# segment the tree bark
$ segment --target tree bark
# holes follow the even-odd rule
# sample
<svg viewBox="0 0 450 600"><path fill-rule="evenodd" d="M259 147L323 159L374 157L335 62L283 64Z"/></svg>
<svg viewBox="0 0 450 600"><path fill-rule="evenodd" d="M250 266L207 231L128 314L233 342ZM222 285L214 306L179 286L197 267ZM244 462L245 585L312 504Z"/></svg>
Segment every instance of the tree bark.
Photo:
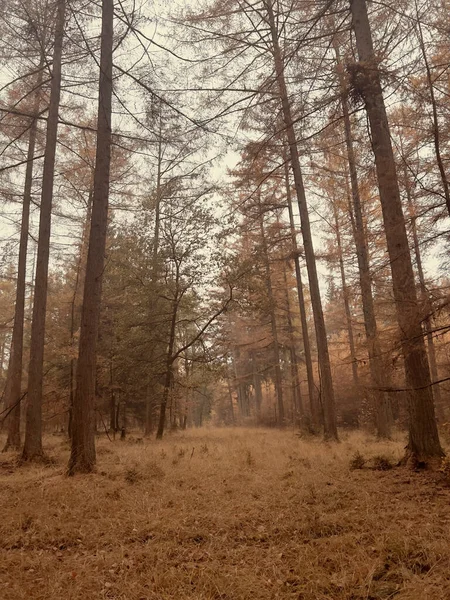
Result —
<svg viewBox="0 0 450 600"><path fill-rule="evenodd" d="M288 142L300 215L303 241L309 282L316 334L319 369L321 380L321 395L323 412L324 434L325 439L338 439L335 403L326 329L322 306L316 263L305 191L304 187L299 155L297 140L285 78L283 61L272 4L272 0L264 0L267 13L271 37L275 71Z"/></svg>
<svg viewBox="0 0 450 600"><path fill-rule="evenodd" d="M112 75L113 29L114 0L102 0L102 20L97 137L96 162L94 176L94 189L85 282L84 286L76 380L76 388L73 409L73 431L70 458L68 468L69 475L91 472L95 466L95 400L96 354L101 306L101 299L108 218L108 208L111 150Z"/></svg>
<svg viewBox="0 0 450 600"><path fill-rule="evenodd" d="M322 423L322 418L320 406L317 400L314 378L309 333L301 272L299 255L292 203L291 191L289 179L289 167L287 159L285 157L285 171L286 195L290 224L290 228L296 276L297 291L302 333L303 348L304 352L307 375L308 393L312 427L314 431L318 431Z"/></svg>
<svg viewBox="0 0 450 600"><path fill-rule="evenodd" d="M21 460L28 461L43 459L42 436L43 362L44 358L45 330L50 242L55 162L61 86L61 74L63 41L65 20L65 0L58 0L57 7L52 67L53 66L44 158L41 198L37 260L30 347L30 357L28 379L28 393L26 415L25 441Z"/></svg>
<svg viewBox="0 0 450 600"><path fill-rule="evenodd" d="M416 221L416 213L411 191L406 165L404 161L403 168L404 184L405 188L409 214L411 222L411 229L413 240L414 250L421 294L421 298L425 314L423 317L423 328L425 332L427 340L429 365L431 377L433 382L437 382L439 379L433 335L432 331L433 327L430 315L430 300L428 294L423 267ZM445 418L439 384L435 383L432 389L436 412L440 421L444 422Z"/></svg>
<svg viewBox="0 0 450 600"><path fill-rule="evenodd" d="M25 306L27 251L29 228L29 220L33 179L34 160L37 134L38 118L33 118L29 132L29 135L22 210L16 291L14 319L10 355L5 392L5 404L9 412L7 419L7 438L4 451L9 449L20 450L21 439L20 432L21 398L21 391L23 360L23 345ZM41 99L41 93L40 89L42 84L44 61L41 57L36 84L33 114L38 115Z"/></svg>
<svg viewBox="0 0 450 600"><path fill-rule="evenodd" d="M272 284L269 258L266 238L264 228L261 200L258 194L258 204L259 212L258 216L261 239L262 253L262 257L266 275L266 280L269 308L274 355L275 386L278 410L277 415L277 421L280 426L284 426L284 406L283 395L282 378L280 362L280 352L278 334L275 310L275 303Z"/></svg>
<svg viewBox="0 0 450 600"><path fill-rule="evenodd" d="M293 406L293 423L298 425L302 422L304 415L304 411L299 374L299 365L295 343L294 329L293 324L289 294L289 290L286 266L283 262L283 278L286 306L286 317L290 348L289 349L291 373L291 383Z"/></svg>
<svg viewBox="0 0 450 600"><path fill-rule="evenodd" d="M355 388L359 388L359 383L358 370L354 338L352 318L349 297L349 293L346 281L346 277L344 263L339 218L335 201L332 199L332 206L334 219L338 256L341 280L344 305L346 320L352 370L353 381Z"/></svg>
<svg viewBox="0 0 450 600"><path fill-rule="evenodd" d="M173 302L168 345L166 361L166 369L163 393L160 406L160 411L156 439L162 439L164 433L166 418L166 411L172 382L173 374L174 350L175 344L176 326L179 302L180 298L180 272L179 263L175 260L176 275L175 280L175 290Z"/></svg>
<svg viewBox="0 0 450 600"><path fill-rule="evenodd" d="M420 319L420 309L417 298L413 271L400 195L394 156L391 143L389 127L380 80L379 72L373 45L366 4L365 0L350 0L352 16L359 62L356 66L356 79L364 100L369 120L384 224L391 267L394 296L405 366L409 408L409 438L406 459L416 464L439 458L443 453L440 443L435 417L430 375Z"/></svg>
<svg viewBox="0 0 450 600"><path fill-rule="evenodd" d="M390 438L392 417L388 393L381 390L387 387L387 379L384 374L381 347L379 338L372 289L372 279L370 269L366 230L364 223L362 204L360 195L356 162L348 104L347 91L343 76L341 59L337 42L335 38L333 43L336 56L341 95L341 106L343 117L345 138L350 178L351 193L350 212L352 219L352 225L357 257L363 314L372 386L370 393L375 409L377 434L379 438Z"/></svg>

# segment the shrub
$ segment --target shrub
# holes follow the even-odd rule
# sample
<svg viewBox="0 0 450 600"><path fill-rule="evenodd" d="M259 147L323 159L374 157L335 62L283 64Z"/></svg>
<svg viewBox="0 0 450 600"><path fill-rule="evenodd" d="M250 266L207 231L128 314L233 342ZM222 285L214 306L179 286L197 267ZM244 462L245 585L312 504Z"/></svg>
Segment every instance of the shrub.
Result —
<svg viewBox="0 0 450 600"><path fill-rule="evenodd" d="M391 461L388 457L382 455L378 455L374 457L373 456L372 462L374 471L375 470L384 471L392 469L394 465L393 465Z"/></svg>
<svg viewBox="0 0 450 600"><path fill-rule="evenodd" d="M363 469L366 463L366 459L363 456L358 450L353 456L350 461L350 469L353 470Z"/></svg>

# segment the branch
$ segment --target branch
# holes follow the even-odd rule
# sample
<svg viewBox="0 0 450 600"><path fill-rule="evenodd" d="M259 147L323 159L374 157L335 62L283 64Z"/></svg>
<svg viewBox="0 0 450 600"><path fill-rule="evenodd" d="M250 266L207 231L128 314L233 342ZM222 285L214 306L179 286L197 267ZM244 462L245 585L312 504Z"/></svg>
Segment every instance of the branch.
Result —
<svg viewBox="0 0 450 600"><path fill-rule="evenodd" d="M177 351L171 358L170 363L172 364L178 357L181 354L195 343L205 332L210 325L225 311L227 307L233 299L233 289L230 284L230 295L226 302L217 313L214 314L200 330L194 338L190 342L186 344Z"/></svg>

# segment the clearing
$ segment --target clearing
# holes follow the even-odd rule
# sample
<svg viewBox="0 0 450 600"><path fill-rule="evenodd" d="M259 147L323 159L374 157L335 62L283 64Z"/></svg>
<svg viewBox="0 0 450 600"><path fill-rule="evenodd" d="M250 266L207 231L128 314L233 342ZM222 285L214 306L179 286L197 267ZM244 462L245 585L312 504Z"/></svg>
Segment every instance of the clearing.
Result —
<svg viewBox="0 0 450 600"><path fill-rule="evenodd" d="M169 435L161 442L132 439L112 443L105 439L98 440L98 473L69 479L63 474L68 458L68 441L56 436L45 439L55 464L14 468L13 455L5 454L0 457L0 598L7 600L84 600L111 599L122 600L173 599L212 600L293 598L302 600L450 600L450 490L423 473L413 473L404 469L376 470L369 468L377 454L396 462L403 452L404 439L379 444L362 433L343 434L341 444L325 444L318 440L302 440L290 431L238 429L203 429ZM370 461L364 469L350 470L349 465L357 450Z"/></svg>

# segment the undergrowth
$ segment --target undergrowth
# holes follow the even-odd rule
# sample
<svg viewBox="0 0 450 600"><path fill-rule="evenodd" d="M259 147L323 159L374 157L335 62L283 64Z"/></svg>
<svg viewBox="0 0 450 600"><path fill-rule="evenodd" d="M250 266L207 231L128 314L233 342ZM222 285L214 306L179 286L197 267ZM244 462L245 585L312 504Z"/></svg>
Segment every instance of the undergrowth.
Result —
<svg viewBox="0 0 450 600"><path fill-rule="evenodd" d="M51 465L16 467L13 454L2 455L0 465L0 598L8 600L97 600L220 600L272 599L323 600L449 600L450 596L450 551L448 540L450 490L424 475L393 467L403 453L404 441L377 442L360 433L346 434L340 444L325 444L314 438L300 439L291 431L232 429L189 431L168 436L161 442L147 440L137 443L138 434L125 441L98 440L98 473L68 479L64 474L69 451L66 440L51 436L45 446L54 460ZM449 470L444 460L442 470Z"/></svg>

